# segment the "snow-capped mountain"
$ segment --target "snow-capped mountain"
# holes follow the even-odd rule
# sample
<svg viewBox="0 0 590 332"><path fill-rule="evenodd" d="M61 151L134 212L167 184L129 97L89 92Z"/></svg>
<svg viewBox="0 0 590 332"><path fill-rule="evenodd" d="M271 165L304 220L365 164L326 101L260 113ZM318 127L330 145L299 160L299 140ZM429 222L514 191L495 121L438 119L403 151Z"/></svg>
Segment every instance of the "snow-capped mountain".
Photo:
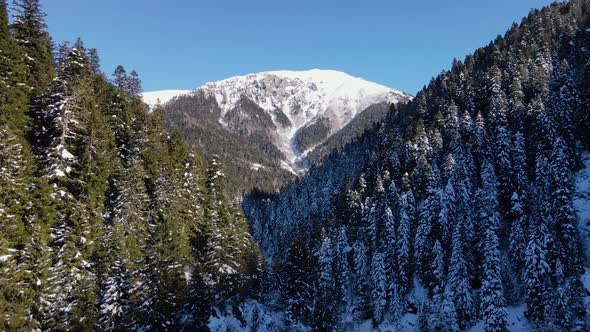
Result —
<svg viewBox="0 0 590 332"><path fill-rule="evenodd" d="M173 98L178 96L187 94L191 92L191 90L159 90L161 91L146 92L142 93L143 101L151 107L153 107L158 104L164 104Z"/></svg>
<svg viewBox="0 0 590 332"><path fill-rule="evenodd" d="M202 131L215 129L222 140L229 136L240 136L240 140L262 147L258 152L252 152L238 158L257 170L271 166L264 157L256 158L251 155L264 154L268 156L276 153L280 159L280 167L297 175L308 167L304 156L343 128L364 111L385 113L390 104L409 100L411 96L397 90L381 85L339 71L314 69L306 71L271 71L232 77L219 81L207 83L192 91L172 90L149 92L144 93L144 101L152 106L158 101L168 109L168 120L172 119L172 127L186 133L185 136L199 136L197 146L208 139ZM220 153L230 154L234 157L242 152L228 153L225 146ZM217 142L210 142L206 150L211 152L211 145ZM198 135L190 131L201 131ZM233 144L227 141L226 146Z"/></svg>

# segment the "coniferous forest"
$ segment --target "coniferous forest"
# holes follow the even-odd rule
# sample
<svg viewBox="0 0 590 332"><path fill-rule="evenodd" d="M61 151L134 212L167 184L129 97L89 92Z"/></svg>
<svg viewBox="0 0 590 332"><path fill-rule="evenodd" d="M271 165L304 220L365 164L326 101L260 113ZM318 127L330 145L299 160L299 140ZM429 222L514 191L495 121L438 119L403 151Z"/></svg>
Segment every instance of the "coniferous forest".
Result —
<svg viewBox="0 0 590 332"><path fill-rule="evenodd" d="M182 326L189 330L200 328L207 322L212 306L235 297L249 296L256 291L262 266L259 254L237 202L225 196L222 166L215 160L206 165L182 143L177 135L166 133L160 109L150 114L138 96L142 84L134 70L129 75L121 65L110 78L101 72L97 50L85 47L82 40L54 47L44 22L44 14L38 0L19 0L14 3L14 20L9 23L6 0L0 0L0 331L178 330Z"/></svg>
<svg viewBox="0 0 590 332"><path fill-rule="evenodd" d="M348 143L325 155L304 174L273 193L256 189L239 196L227 188L224 167L218 157L204 159L188 147L181 134L166 127L166 104L150 109L141 99L142 86L138 73L119 65L112 75L102 72L98 51L80 40L54 45L40 0L0 0L0 331L554 331L590 331L590 217L576 213L579 202L590 198L578 195L576 178L590 167L590 0L571 0L531 11L521 22L462 60L455 60L410 101L392 105L384 118Z"/></svg>

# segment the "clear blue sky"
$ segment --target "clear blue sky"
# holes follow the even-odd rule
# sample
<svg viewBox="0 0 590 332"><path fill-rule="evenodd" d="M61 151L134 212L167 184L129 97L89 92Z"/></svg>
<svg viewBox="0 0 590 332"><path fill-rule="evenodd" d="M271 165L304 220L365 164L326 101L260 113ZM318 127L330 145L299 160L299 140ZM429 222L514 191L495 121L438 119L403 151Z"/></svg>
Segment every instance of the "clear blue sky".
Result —
<svg viewBox="0 0 590 332"><path fill-rule="evenodd" d="M49 29L56 42L82 37L88 47L97 47L102 60L103 70L110 74L119 63L138 71L146 91L165 89L192 89L205 82L253 72L282 69L336 69L414 94L434 76L448 68L453 58L460 59L506 31L514 21L519 22L531 8L539 8L552 2L544 0L434 0L412 1L404 0L376 1L267 0L257 1L191 0L41 0L46 12Z"/></svg>

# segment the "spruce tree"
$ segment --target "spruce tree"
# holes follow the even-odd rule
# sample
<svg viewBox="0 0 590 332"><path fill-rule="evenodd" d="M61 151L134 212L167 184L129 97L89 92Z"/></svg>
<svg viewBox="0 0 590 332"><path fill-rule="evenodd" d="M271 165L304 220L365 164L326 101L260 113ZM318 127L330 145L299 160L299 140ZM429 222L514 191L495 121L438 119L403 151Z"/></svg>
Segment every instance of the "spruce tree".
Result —
<svg viewBox="0 0 590 332"><path fill-rule="evenodd" d="M95 108L96 102L92 93L84 55L73 49L61 65L63 69L57 79L53 81L49 93L40 99L34 108L35 121L37 125L35 133L42 173L52 186L51 205L58 213L51 227L52 245L55 254L53 266L49 270L49 284L44 290L46 303L43 310L47 316L44 321L48 328L62 328L66 326L81 328L88 328L94 324L97 315L96 306L98 299L95 291L97 279L94 259L100 242L102 222L101 210L96 214L89 213L84 204L93 201L98 202L104 193L100 187L104 185L99 179L95 184L87 172L93 163L88 153L98 152L92 147L95 142L108 145L109 140L103 137L99 141L95 141L93 135L101 136L100 131L92 128L99 116ZM105 165L105 169L98 170L98 176L106 176L102 171L111 166ZM105 156L105 161L108 165L109 158ZM92 188L96 183L99 188Z"/></svg>
<svg viewBox="0 0 590 332"><path fill-rule="evenodd" d="M385 266L382 254L378 252L373 255L371 262L371 276L372 284L371 299L373 314L374 322L382 322L387 306L387 280L385 270Z"/></svg>
<svg viewBox="0 0 590 332"><path fill-rule="evenodd" d="M411 248L412 248L411 238L412 232L412 228L415 224L415 203L413 193L410 187L404 187L404 192L400 195L399 210L400 215L397 240L396 245L397 259L398 265L397 272L400 295L406 296L412 286L413 271L411 262L412 256ZM403 177L407 179L407 174Z"/></svg>
<svg viewBox="0 0 590 332"><path fill-rule="evenodd" d="M566 277L578 275L583 271L582 253L580 243L576 229L577 221L577 217L572 205L573 199L571 189L573 186L573 180L569 165L569 161L567 157L567 147L564 140L558 137L554 144L553 150L551 155L550 166L552 191L551 195L553 216L552 220L555 234L560 246L559 258L564 265Z"/></svg>
<svg viewBox="0 0 590 332"><path fill-rule="evenodd" d="M332 327L337 317L336 312L337 306L334 305L339 302L338 301L336 289L336 277L334 273L335 258L334 257L334 247L330 239L326 234L325 229L322 229L320 236L321 242L319 249L317 253L318 259L318 264L320 264L320 275L318 285L319 295L318 308L319 314L316 315L317 325L320 329L328 329Z"/></svg>
<svg viewBox="0 0 590 332"><path fill-rule="evenodd" d="M546 234L547 231L545 225L537 222L530 227L528 242L525 258L526 257L525 273L524 277L527 309L526 314L529 319L533 321L541 321L544 319L550 295L550 277L551 270L547 261Z"/></svg>
<svg viewBox="0 0 590 332"><path fill-rule="evenodd" d="M14 0L15 18L11 26L13 32L16 39L23 50L26 64L29 69L26 83L31 89L31 96L39 94L47 87L53 78L54 74L54 62L50 37L47 31L47 27L45 23L45 14L42 9L39 0Z"/></svg>
<svg viewBox="0 0 590 332"><path fill-rule="evenodd" d="M452 241L452 245L449 274L448 296L454 304L459 328L464 329L470 323L474 316L474 307L469 280L469 276L465 256L463 224L456 222L454 227Z"/></svg>
<svg viewBox="0 0 590 332"><path fill-rule="evenodd" d="M481 311L485 326L485 331L507 331L504 293L501 276L501 268L499 253L499 244L495 229L491 227L485 231L484 258L484 270L481 295Z"/></svg>

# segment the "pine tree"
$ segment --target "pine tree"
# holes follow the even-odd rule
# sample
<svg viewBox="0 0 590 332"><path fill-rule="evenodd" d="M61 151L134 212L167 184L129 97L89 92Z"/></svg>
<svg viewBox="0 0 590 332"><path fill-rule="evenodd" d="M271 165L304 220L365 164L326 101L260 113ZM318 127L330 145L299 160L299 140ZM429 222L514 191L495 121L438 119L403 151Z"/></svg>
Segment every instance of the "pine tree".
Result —
<svg viewBox="0 0 590 332"><path fill-rule="evenodd" d="M396 245L397 239L396 228L399 229L396 225L396 221L392 211L388 206L385 211L385 231L384 242L385 244L384 253L382 254L386 270L388 280L387 283L389 286L387 290L389 294L396 287L398 274L396 268L398 265L398 258L399 258Z"/></svg>
<svg viewBox="0 0 590 332"><path fill-rule="evenodd" d="M441 303L445 286L445 271L444 254L443 249L438 239L436 241L432 250L432 255L433 259L431 267L432 281L431 287L432 293L432 297L435 303Z"/></svg>
<svg viewBox="0 0 590 332"><path fill-rule="evenodd" d="M147 250L146 246L149 233L147 222L147 195L143 180L145 173L141 161L135 159L130 167L120 171L121 172L114 180L112 192L108 198L108 206L105 216L105 237L103 242L105 247L107 267L102 276L101 288L105 290L101 294L99 324L103 330L116 330L122 327L136 330L140 325L140 307L136 304L145 301L144 285L148 282L143 263Z"/></svg>
<svg viewBox="0 0 590 332"><path fill-rule="evenodd" d="M143 90L141 85L141 81L138 74L135 70L132 70L128 79L128 92L132 95L139 95Z"/></svg>
<svg viewBox="0 0 590 332"><path fill-rule="evenodd" d="M366 247L362 241L357 240L353 246L353 259L355 275L354 286L354 294L355 294L353 306L354 317L358 320L366 319L369 311L369 302L370 292L367 278L362 277L365 276L370 275L370 265Z"/></svg>
<svg viewBox="0 0 590 332"><path fill-rule="evenodd" d="M336 312L337 306L334 304L338 303L337 293L335 288L336 284L336 279L334 273L334 265L335 261L334 256L334 248L330 239L326 234L325 229L322 229L321 234L321 244L317 254L320 267L320 275L318 284L319 296L318 307L319 313L316 318L317 322L316 325L321 329L328 329L333 326L336 319Z"/></svg>
<svg viewBox="0 0 590 332"><path fill-rule="evenodd" d="M30 121L27 116L28 107L28 95L29 91L26 85L29 71L24 62L22 50L9 30L8 19L8 14L5 0L0 2L0 110L0 124L7 124L14 133L23 137L29 126Z"/></svg>
<svg viewBox="0 0 590 332"><path fill-rule="evenodd" d="M577 221L577 217L572 205L573 199L571 189L573 186L573 180L567 157L567 147L564 141L558 137L554 144L550 162L551 184L553 189L551 194L553 217L553 228L560 246L559 258L564 265L565 269L565 273L567 277L581 274L583 265L581 249L576 229Z"/></svg>
<svg viewBox="0 0 590 332"><path fill-rule="evenodd" d="M469 280L469 276L465 259L464 235L462 224L458 222L454 226L452 242L452 253L450 263L448 286L448 290L449 294L447 295L454 304L458 325L462 329L469 325L474 316L474 307Z"/></svg>
<svg viewBox="0 0 590 332"><path fill-rule="evenodd" d="M550 318L552 318L554 326L553 326L556 330L560 329L570 331L585 330L587 322L583 322L587 314L587 310L584 305L583 294L585 293L580 280L576 278L569 278L557 288L551 300L551 310Z"/></svg>
<svg viewBox="0 0 590 332"><path fill-rule="evenodd" d="M562 139L566 147L566 155L571 157L574 153L575 145L574 130L575 132L575 122L578 117L580 102L580 98L574 77L572 68L565 58L555 66L550 78L550 93L547 101L548 107L548 111L555 122L557 133Z"/></svg>
<svg viewBox="0 0 590 332"><path fill-rule="evenodd" d="M35 260L34 235L34 228L41 229L43 224L31 225L34 219L31 215L32 206L35 202L33 191L35 164L25 135L30 121L26 115L27 107L27 91L24 85L27 71L21 59L20 48L9 32L6 2L1 0L0 5L0 189L0 258L0 329L9 330L31 329L38 328L38 322L33 315L34 308L36 273L31 267L42 263ZM38 250L43 250L41 244Z"/></svg>
<svg viewBox="0 0 590 332"><path fill-rule="evenodd" d="M399 208L400 206L400 220L398 230L398 235L396 243L397 261L398 270L397 268L399 291L403 297L408 293L412 286L412 281L413 271L411 261L411 230L415 220L415 205L413 193L410 188L407 188L405 192L400 196Z"/></svg>
<svg viewBox="0 0 590 332"><path fill-rule="evenodd" d="M127 91L128 85L128 79L127 74L125 69L122 65L118 65L115 70L112 76L113 76L113 81L114 85L121 89L125 91Z"/></svg>
<svg viewBox="0 0 590 332"><path fill-rule="evenodd" d="M151 233L149 242L151 267L149 272L151 281L157 285L155 292L151 297L153 301L150 316L151 324L154 328L167 329L178 328L178 321L169 318L178 316L185 306L188 283L186 270L193 265L191 248L189 238L190 226L182 216L181 210L182 206L181 192L184 170L184 165L188 152L186 147L182 145L177 137L167 137L159 143L159 152L167 157L158 166L159 172L149 176L154 178L154 191L148 192L152 197L152 203L149 220ZM158 138L154 137L154 142L158 142Z"/></svg>
<svg viewBox="0 0 590 332"><path fill-rule="evenodd" d="M372 284L371 299L374 321L377 323L382 322L384 317L387 306L387 280L384 261L381 253L378 252L373 255L371 262L371 276Z"/></svg>
<svg viewBox="0 0 590 332"><path fill-rule="evenodd" d="M455 215L456 197L454 185L452 179L449 179L443 191L439 194L440 204L439 202L440 210L438 216L438 221L440 229L441 237L444 244L450 243L451 236L452 232L452 226L454 222Z"/></svg>
<svg viewBox="0 0 590 332"><path fill-rule="evenodd" d="M11 28L17 41L24 51L24 59L29 70L28 74L27 85L31 87L33 95L41 93L49 84L53 78L54 74L54 61L52 51L51 42L44 19L46 15L42 9L39 0L14 0L14 7L16 12L14 21Z"/></svg>
<svg viewBox="0 0 590 332"><path fill-rule="evenodd" d="M0 127L0 188L0 246L0 286L0 329L13 330L36 328L38 323L32 317L32 304L35 293L31 283L29 265L34 263L31 257L32 231L29 227L29 222L33 221L28 212L33 199L31 192L33 164L25 141L10 131L7 125L3 123Z"/></svg>
<svg viewBox="0 0 590 332"><path fill-rule="evenodd" d="M95 215L85 208L85 203L98 203L104 194L100 177L106 181L110 158L105 154L104 164L95 170L97 178L88 173L93 165L91 153L104 153L103 148L108 150L109 141L96 126L100 126L99 117L95 108L96 102L92 93L84 55L74 49L70 53L62 65L63 69L57 79L53 81L49 93L41 99L34 109L37 126L35 137L43 174L52 186L51 205L57 212L57 216L51 228L52 244L55 255L48 279L50 283L44 290L46 303L43 310L48 316L45 320L49 328L60 328L66 326L85 328L93 325L96 319L96 305L98 300L95 286L97 281L95 265L92 259L96 256L101 234L102 220L101 209Z"/></svg>
<svg viewBox="0 0 590 332"><path fill-rule="evenodd" d="M519 267L524 266L526 247L526 235L525 231L527 226L526 215L524 209L524 203L518 193L514 192L511 198L512 204L510 212L514 219L512 225L509 240L509 250L514 266Z"/></svg>
<svg viewBox="0 0 590 332"><path fill-rule="evenodd" d="M485 331L506 331L507 327L504 296L501 275L499 247L498 239L494 228L490 227L485 231L484 258L484 274L482 283L481 300L481 310L485 325Z"/></svg>
<svg viewBox="0 0 590 332"><path fill-rule="evenodd" d="M478 189L476 197L477 201L477 205L479 212L478 229L480 230L481 234L479 246L482 253L485 252L485 241L486 237L485 232L487 229L491 229L497 232L500 230L500 221L498 203L497 179L492 165L484 159L481 169L481 188Z"/></svg>
<svg viewBox="0 0 590 332"><path fill-rule="evenodd" d="M133 96L139 95L142 91L141 82L139 76L135 70L132 70L129 75L127 73L125 69L122 65L118 65L113 74L113 83L118 87L127 93Z"/></svg>
<svg viewBox="0 0 590 332"><path fill-rule="evenodd" d="M207 181L206 186L208 195L205 207L205 219L207 220L208 238L206 253L207 259L206 265L207 275L214 290L225 291L231 291L237 271L237 263L231 256L227 245L229 240L229 227L231 223L228 204L224 196L223 180L224 175L220 168L219 160L214 158L207 171Z"/></svg>
<svg viewBox="0 0 590 332"><path fill-rule="evenodd" d="M547 261L547 252L545 235L547 231L543 223L535 223L529 232L529 236L526 255L525 277L524 275L527 309L526 314L528 318L534 321L541 321L545 316L550 294L550 277L551 272L550 267Z"/></svg>
<svg viewBox="0 0 590 332"><path fill-rule="evenodd" d="M312 310L310 300L312 293L312 285L307 282L312 270L311 256L307 251L304 241L298 237L293 243L290 249L284 266L281 270L282 279L284 283L282 292L286 302L286 309L288 313L293 319L298 318L305 318L310 316Z"/></svg>
<svg viewBox="0 0 590 332"><path fill-rule="evenodd" d="M440 210L439 201L440 193L438 175L436 171L429 175L427 193L427 197L419 208L419 218L414 243L414 249L416 260L416 273L424 285L429 285L429 280L430 262L433 232L433 227L436 221L437 216Z"/></svg>

